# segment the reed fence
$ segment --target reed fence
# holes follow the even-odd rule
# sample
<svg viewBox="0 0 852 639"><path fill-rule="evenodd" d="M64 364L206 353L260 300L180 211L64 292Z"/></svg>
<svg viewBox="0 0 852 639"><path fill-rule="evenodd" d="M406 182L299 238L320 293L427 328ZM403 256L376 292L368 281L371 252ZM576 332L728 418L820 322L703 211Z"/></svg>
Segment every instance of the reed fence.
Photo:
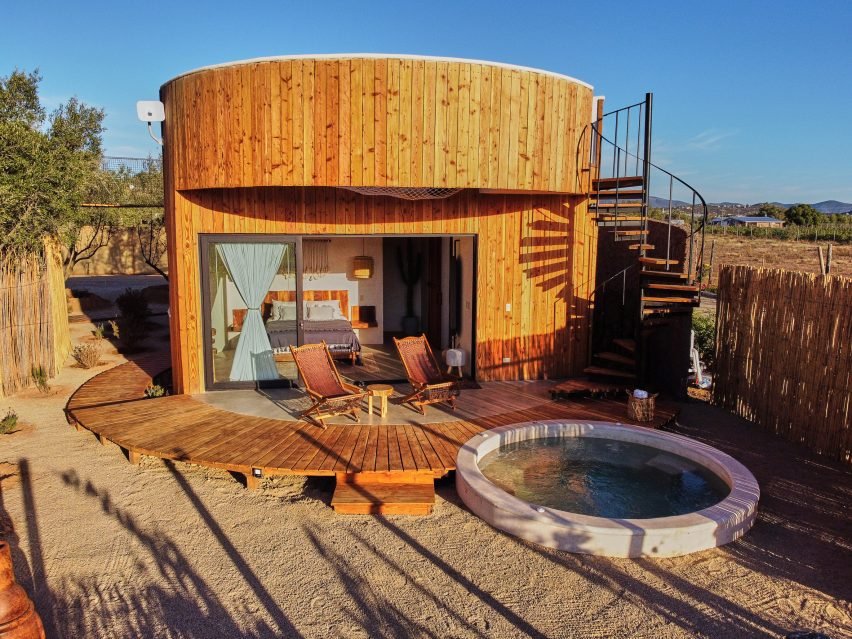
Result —
<svg viewBox="0 0 852 639"><path fill-rule="evenodd" d="M720 270L717 314L716 373L713 397L715 403L786 439L799 443L813 451L847 463L852 463L852 320L852 279L773 269L726 265Z"/></svg>
<svg viewBox="0 0 852 639"><path fill-rule="evenodd" d="M44 256L26 255L7 255L0 258L0 396L7 396L33 384L33 369L40 367L52 378L58 373L70 352L71 345L65 296L64 276L59 251L52 245L47 245Z"/></svg>

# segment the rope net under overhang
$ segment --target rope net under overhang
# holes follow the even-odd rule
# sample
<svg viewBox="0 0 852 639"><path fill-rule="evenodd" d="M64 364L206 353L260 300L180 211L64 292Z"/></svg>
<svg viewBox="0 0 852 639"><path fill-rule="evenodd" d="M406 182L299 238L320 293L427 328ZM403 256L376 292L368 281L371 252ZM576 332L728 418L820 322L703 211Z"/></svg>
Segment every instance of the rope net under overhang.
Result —
<svg viewBox="0 0 852 639"><path fill-rule="evenodd" d="M353 191L363 195L378 196L387 196L409 200L441 199L450 197L463 189L457 188L426 188L392 187L340 187L348 190Z"/></svg>

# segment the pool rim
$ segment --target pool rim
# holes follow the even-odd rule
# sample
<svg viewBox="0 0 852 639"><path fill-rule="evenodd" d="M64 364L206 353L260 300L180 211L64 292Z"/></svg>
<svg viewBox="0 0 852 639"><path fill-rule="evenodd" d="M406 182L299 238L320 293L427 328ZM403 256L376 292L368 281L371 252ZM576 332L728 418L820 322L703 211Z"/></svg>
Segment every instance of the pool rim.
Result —
<svg viewBox="0 0 852 639"><path fill-rule="evenodd" d="M741 537L754 523L760 494L759 485L750 471L734 458L717 449L682 435L614 422L555 419L516 423L485 431L470 438L460 449L457 456L456 484L460 497L469 509L495 527L538 544L579 553L626 557L649 556L676 556L722 545ZM510 494L486 478L477 465L479 460L502 445L533 439L570 436L601 437L648 445L679 455L699 464L719 477L731 490L719 503L691 513L653 518L610 518L579 514L525 501Z"/></svg>

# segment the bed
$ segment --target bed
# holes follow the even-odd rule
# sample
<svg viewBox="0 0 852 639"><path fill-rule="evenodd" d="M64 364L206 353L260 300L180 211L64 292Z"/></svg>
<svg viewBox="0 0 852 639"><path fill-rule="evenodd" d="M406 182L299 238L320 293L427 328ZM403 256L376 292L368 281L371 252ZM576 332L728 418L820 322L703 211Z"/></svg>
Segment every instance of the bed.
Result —
<svg viewBox="0 0 852 639"><path fill-rule="evenodd" d="M349 319L348 291L343 290L335 291L303 291L304 312L303 335L305 344L326 342L333 357L347 359L354 363L362 347ZM270 291L264 300L261 311L266 329L276 360L282 361L291 359L289 347L298 345L297 334L298 324L295 318L295 291ZM246 309L233 309L232 331L240 331L245 315Z"/></svg>

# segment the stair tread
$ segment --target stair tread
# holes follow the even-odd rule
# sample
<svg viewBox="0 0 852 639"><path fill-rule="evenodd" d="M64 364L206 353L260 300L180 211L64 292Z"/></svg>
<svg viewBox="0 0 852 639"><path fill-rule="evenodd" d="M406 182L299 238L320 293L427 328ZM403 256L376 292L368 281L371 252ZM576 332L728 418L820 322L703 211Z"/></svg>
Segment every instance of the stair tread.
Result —
<svg viewBox="0 0 852 639"><path fill-rule="evenodd" d="M583 369L586 374L591 374L612 377L620 377L628 379L635 379L636 377L635 373L620 370L597 366L590 366Z"/></svg>
<svg viewBox="0 0 852 639"><path fill-rule="evenodd" d="M593 187L598 191L615 189L616 188L626 188L640 186L645 182L643 176L623 176L617 178L613 177L605 178L599 178L593 181Z"/></svg>
<svg viewBox="0 0 852 639"><path fill-rule="evenodd" d="M653 250L656 246L652 244L636 243L638 244L632 244L628 245L628 249L633 250Z"/></svg>
<svg viewBox="0 0 852 639"><path fill-rule="evenodd" d="M644 189L632 190L626 190L621 188L616 191L595 191L590 194L591 198L596 198L596 197L609 199L617 197L622 198L641 198L644 194Z"/></svg>
<svg viewBox="0 0 852 639"><path fill-rule="evenodd" d="M621 229L617 229L613 231L613 233L622 235L635 236L646 235L650 232L648 230L636 229L629 229L625 230Z"/></svg>
<svg viewBox="0 0 852 639"><path fill-rule="evenodd" d="M645 277L659 277L677 279L688 279L688 274L672 271L662 271L646 270L642 270L639 274Z"/></svg>
<svg viewBox="0 0 852 639"><path fill-rule="evenodd" d="M697 303L696 299L692 297L669 297L649 296L643 295L641 299L645 302L664 303L670 304L691 303Z"/></svg>
<svg viewBox="0 0 852 639"><path fill-rule="evenodd" d="M571 378L563 381L554 386L552 390L554 394L564 395L606 393L611 393L620 392L630 387L627 383L609 382L584 378Z"/></svg>
<svg viewBox="0 0 852 639"><path fill-rule="evenodd" d="M659 265L674 265L679 264L679 260L673 260L664 258L648 257L640 257L639 262L644 264Z"/></svg>
<svg viewBox="0 0 852 639"><path fill-rule="evenodd" d="M681 306L655 307L647 308L643 309L643 315L671 315L676 314L691 313L693 306L691 305L685 305Z"/></svg>
<svg viewBox="0 0 852 639"><path fill-rule="evenodd" d="M627 338L616 338L612 340L612 342L622 348L634 354L636 350L636 344L635 340Z"/></svg>
<svg viewBox="0 0 852 639"><path fill-rule="evenodd" d="M605 351L603 352L595 353L595 357L606 360L629 366L635 366L636 362L635 359L613 352Z"/></svg>
<svg viewBox="0 0 852 639"><path fill-rule="evenodd" d="M589 205L597 209L620 209L618 210L627 209L641 209L641 202L605 202L595 203L593 202Z"/></svg>
<svg viewBox="0 0 852 639"><path fill-rule="evenodd" d="M603 222L609 222L629 220L635 220L640 221L644 219L641 215L627 215L623 213L607 213L604 212L600 213L595 213L595 219L601 220Z"/></svg>
<svg viewBox="0 0 852 639"><path fill-rule="evenodd" d="M696 285L670 284L664 283L647 283L643 285L646 288L656 290L669 290L674 291L697 292L701 289Z"/></svg>
<svg viewBox="0 0 852 639"><path fill-rule="evenodd" d="M434 483L377 482L373 483L349 483L338 480L331 503L335 511L348 514L429 514L435 501Z"/></svg>

